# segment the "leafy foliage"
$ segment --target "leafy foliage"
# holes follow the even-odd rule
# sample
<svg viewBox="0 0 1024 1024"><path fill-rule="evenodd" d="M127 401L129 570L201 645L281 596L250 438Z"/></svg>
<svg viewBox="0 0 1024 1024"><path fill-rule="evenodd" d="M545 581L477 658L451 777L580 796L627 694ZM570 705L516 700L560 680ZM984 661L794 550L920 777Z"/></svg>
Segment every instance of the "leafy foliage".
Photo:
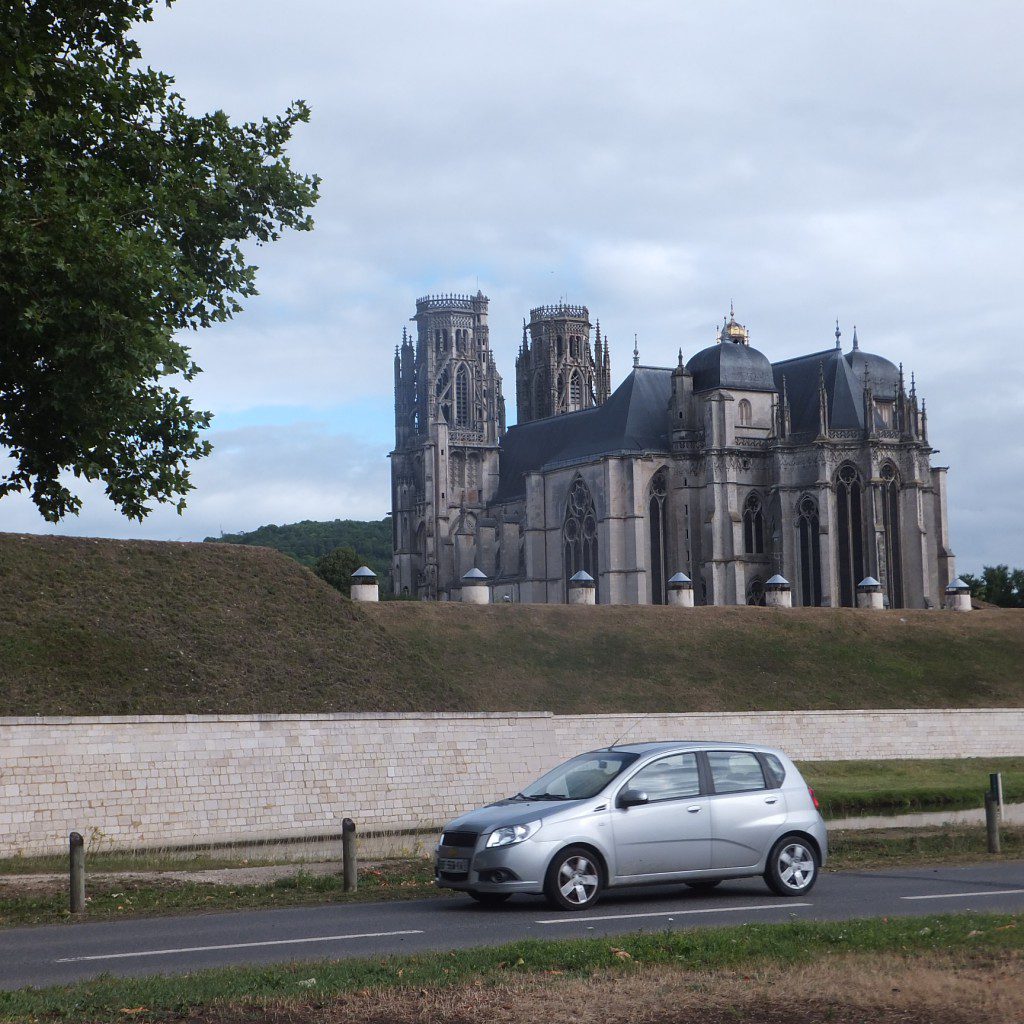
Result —
<svg viewBox="0 0 1024 1024"><path fill-rule="evenodd" d="M1006 565L984 566L980 578L966 573L960 577L970 586L971 596L999 607L1012 608L1024 608L1024 569L1011 569Z"/></svg>
<svg viewBox="0 0 1024 1024"><path fill-rule="evenodd" d="M290 556L312 569L319 559L338 548L345 547L354 549L368 566L376 572L382 585L388 576L392 552L392 531L390 519L377 521L336 520L332 521L305 521L284 525L266 525L252 531L205 538L206 541L270 547Z"/></svg>
<svg viewBox="0 0 1024 1024"><path fill-rule="evenodd" d="M155 502L173 502L181 512L190 484L188 464L211 450L201 435L211 415L195 409L178 387L200 372L177 333L225 321L241 309L240 299L255 293L255 266L247 265L240 243L275 241L283 229L311 230L307 209L317 200L318 178L294 173L283 151L296 125L310 117L305 103L296 100L282 115L234 126L222 111L191 117L170 76L141 65L140 46L127 35L134 24L151 20L156 0L25 0L4 6L0 19L0 381L0 445L9 450L14 465L0 477L0 496L27 489L42 515L53 522L79 510L82 500L67 487L65 474L105 484L107 495L129 517L142 519Z"/></svg>
<svg viewBox="0 0 1024 1024"><path fill-rule="evenodd" d="M351 580L352 574L364 564L354 549L350 547L339 547L318 559L315 566L315 571L318 576L346 596L350 595Z"/></svg>

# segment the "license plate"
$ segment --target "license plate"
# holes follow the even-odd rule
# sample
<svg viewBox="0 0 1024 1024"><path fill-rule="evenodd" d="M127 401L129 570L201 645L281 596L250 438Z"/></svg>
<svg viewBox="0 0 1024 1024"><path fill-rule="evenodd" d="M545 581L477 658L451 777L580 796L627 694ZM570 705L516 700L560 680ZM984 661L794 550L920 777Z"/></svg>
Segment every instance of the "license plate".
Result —
<svg viewBox="0 0 1024 1024"><path fill-rule="evenodd" d="M438 870L451 873L461 873L468 872L469 866L469 860L466 858L439 858L438 863Z"/></svg>

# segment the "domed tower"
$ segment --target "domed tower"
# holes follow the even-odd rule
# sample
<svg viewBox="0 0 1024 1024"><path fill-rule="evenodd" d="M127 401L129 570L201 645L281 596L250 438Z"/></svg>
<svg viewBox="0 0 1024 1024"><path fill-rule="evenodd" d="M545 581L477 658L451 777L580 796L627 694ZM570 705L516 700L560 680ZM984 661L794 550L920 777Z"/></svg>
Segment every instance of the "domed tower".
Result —
<svg viewBox="0 0 1024 1024"><path fill-rule="evenodd" d="M497 487L499 444L505 430L505 411L501 382L489 345L488 300L480 291L475 295L439 295L417 300L414 338L405 333L395 359L396 446L392 454L392 507L395 556L393 570L395 593L432 598L445 591L459 568L453 562L451 534L456 528L466 533Z"/></svg>
<svg viewBox="0 0 1024 1024"><path fill-rule="evenodd" d="M586 306L561 304L532 308L528 326L524 321L522 344L516 361L517 381L517 410L519 423L593 407L604 403L610 392L610 362L607 339L602 339L598 322L593 351L591 347L589 312Z"/></svg>

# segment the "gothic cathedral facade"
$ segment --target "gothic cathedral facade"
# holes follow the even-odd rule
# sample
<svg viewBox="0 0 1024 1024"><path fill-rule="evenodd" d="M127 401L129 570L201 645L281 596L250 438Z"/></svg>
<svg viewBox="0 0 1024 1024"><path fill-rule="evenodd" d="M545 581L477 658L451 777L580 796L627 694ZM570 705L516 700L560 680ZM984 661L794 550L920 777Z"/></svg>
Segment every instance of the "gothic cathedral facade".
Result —
<svg viewBox="0 0 1024 1024"><path fill-rule="evenodd" d="M568 579L581 568L595 578L598 603L665 604L669 578L680 570L692 579L697 604L763 603L765 581L779 572L791 582L794 606L853 606L859 581L871 576L881 584L888 607L940 607L945 588L955 575L947 528L945 467L932 465L926 409L900 366L861 349L855 329L850 350L844 352L837 325L835 346L775 364L750 344L749 331L731 315L723 324L716 343L669 368L641 366L636 351L629 376L612 392L609 343L584 306L561 304L532 309L516 360L517 425L506 429L502 383L490 349L486 296L428 296L417 301L413 335L405 332L395 357L396 442L392 460L393 580L395 593L425 599L458 599L464 573L476 567L490 579L495 601L566 602Z"/></svg>

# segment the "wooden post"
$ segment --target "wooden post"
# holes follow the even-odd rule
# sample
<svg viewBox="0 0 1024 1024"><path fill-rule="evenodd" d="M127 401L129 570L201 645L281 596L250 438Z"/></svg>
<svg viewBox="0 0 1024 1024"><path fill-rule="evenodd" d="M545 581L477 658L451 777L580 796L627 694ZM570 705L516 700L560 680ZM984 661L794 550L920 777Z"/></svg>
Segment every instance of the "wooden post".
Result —
<svg viewBox="0 0 1024 1024"><path fill-rule="evenodd" d="M1001 772L990 773L990 790L998 805L999 814L1001 819L1004 811L1003 788Z"/></svg>
<svg viewBox="0 0 1024 1024"><path fill-rule="evenodd" d="M343 888L345 892L357 892L357 881L356 828L354 821L350 818L344 818L342 825L343 869Z"/></svg>
<svg viewBox="0 0 1024 1024"><path fill-rule="evenodd" d="M77 832L72 832L69 837L70 855L70 914L82 914L85 910L85 865L84 842L83 836Z"/></svg>
<svg viewBox="0 0 1024 1024"><path fill-rule="evenodd" d="M998 802L990 791L985 796L985 810L988 853L993 854L1000 854L1000 840L998 810Z"/></svg>

